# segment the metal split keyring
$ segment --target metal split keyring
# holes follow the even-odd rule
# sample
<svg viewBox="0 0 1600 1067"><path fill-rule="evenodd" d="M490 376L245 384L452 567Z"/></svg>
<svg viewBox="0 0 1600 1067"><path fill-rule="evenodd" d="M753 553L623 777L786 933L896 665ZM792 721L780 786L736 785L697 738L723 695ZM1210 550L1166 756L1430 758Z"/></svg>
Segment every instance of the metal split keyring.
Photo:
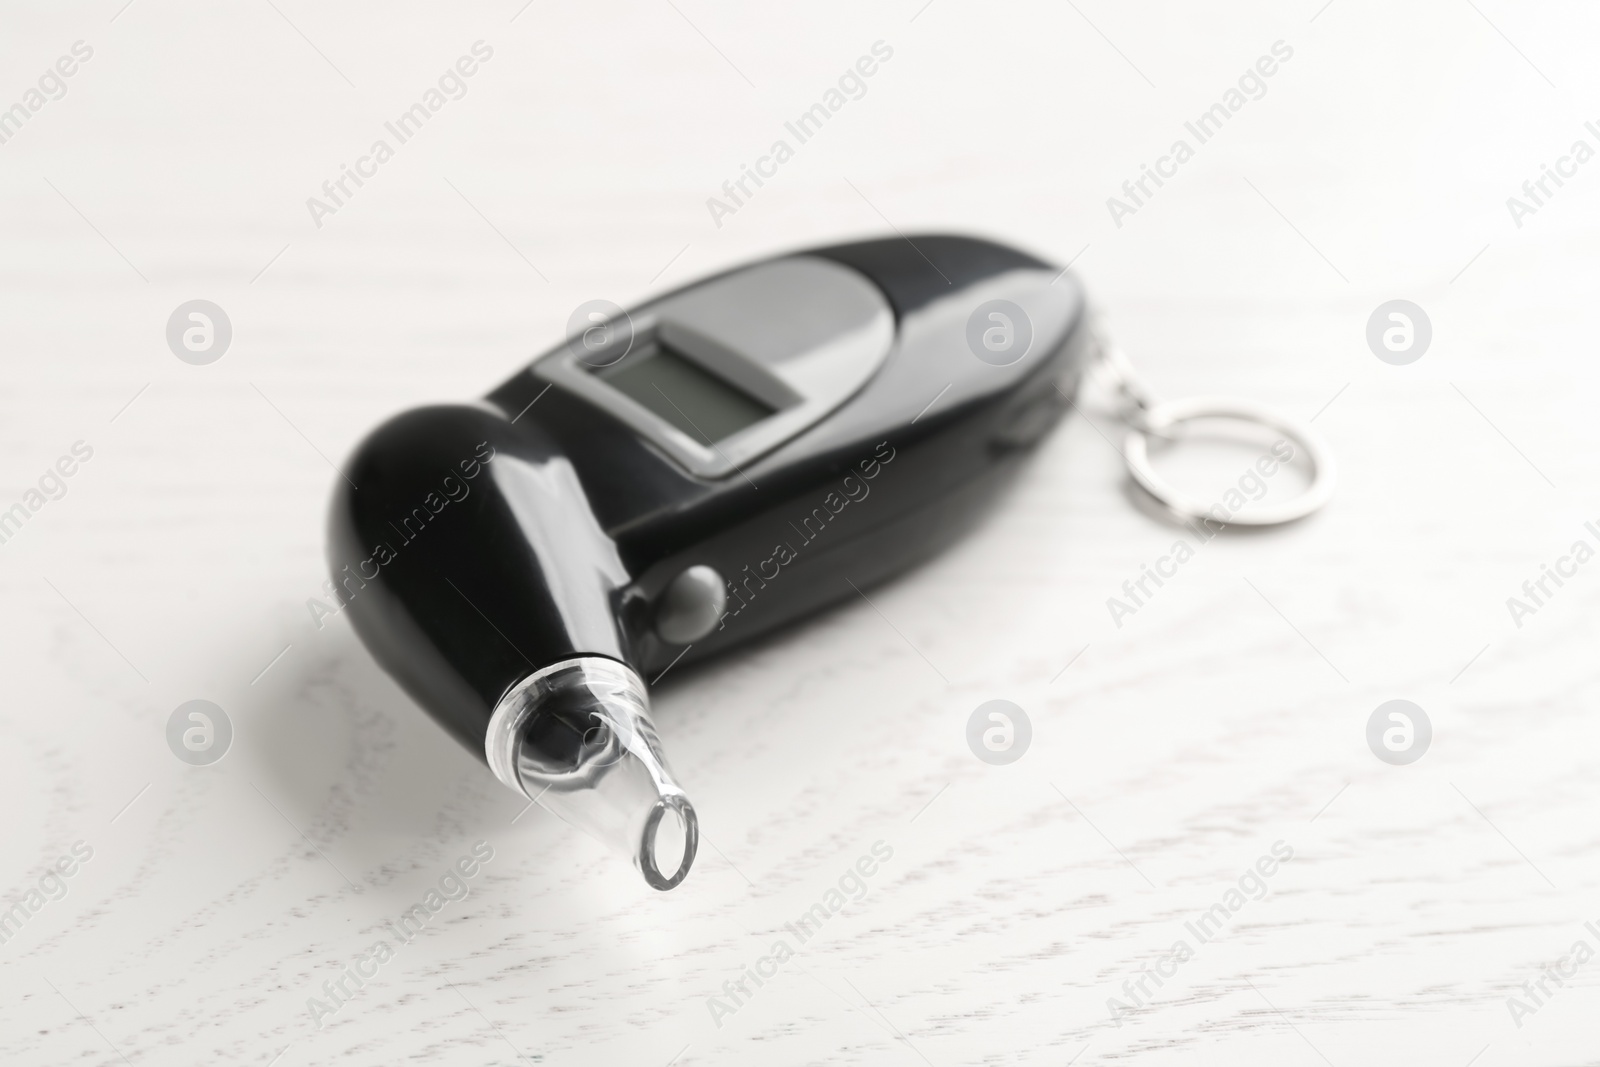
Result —
<svg viewBox="0 0 1600 1067"><path fill-rule="evenodd" d="M1130 472L1139 485L1180 520L1208 520L1229 525L1268 526L1290 522L1307 516L1327 503L1335 489L1336 471L1330 450L1310 426L1266 407L1246 401L1220 397L1194 397L1158 403L1144 387L1123 352L1106 339L1098 339L1102 365L1111 376L1121 402L1117 414L1129 427L1122 452ZM1311 484L1298 496L1282 503L1261 505L1243 513L1231 513L1224 519L1215 514L1220 505L1206 503L1177 490L1157 474L1149 459L1149 437L1176 440L1175 430L1186 423L1205 419L1226 419L1254 425L1278 433L1298 447L1311 469Z"/></svg>

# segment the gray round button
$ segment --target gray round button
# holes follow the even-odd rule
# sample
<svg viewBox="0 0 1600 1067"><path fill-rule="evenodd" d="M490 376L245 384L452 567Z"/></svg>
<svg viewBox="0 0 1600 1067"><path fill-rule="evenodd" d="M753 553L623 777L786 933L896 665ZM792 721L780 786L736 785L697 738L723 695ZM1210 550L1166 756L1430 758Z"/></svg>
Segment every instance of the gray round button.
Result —
<svg viewBox="0 0 1600 1067"><path fill-rule="evenodd" d="M657 600L655 615L655 630L662 640L675 644L686 645L705 637L717 628L727 603L727 596L723 577L714 569L705 565L694 565L681 572L668 584Z"/></svg>
<svg viewBox="0 0 1600 1067"><path fill-rule="evenodd" d="M230 719L220 706L206 700L191 700L181 705L172 712L167 722L165 734L170 749L177 758L186 763L198 766L208 765L221 759L231 746L232 728Z"/></svg>
<svg viewBox="0 0 1600 1067"><path fill-rule="evenodd" d="M1411 701L1398 699L1387 701L1376 708L1367 721L1366 735L1369 747L1379 759L1392 765L1407 765L1420 759L1430 747L1432 736L1431 720L1423 709Z"/></svg>
<svg viewBox="0 0 1600 1067"><path fill-rule="evenodd" d="M1029 747L1032 735L1031 722L1025 711L1013 702L999 699L985 702L973 711L967 723L966 738L970 749L977 758L990 765L1007 765L1020 759Z"/></svg>

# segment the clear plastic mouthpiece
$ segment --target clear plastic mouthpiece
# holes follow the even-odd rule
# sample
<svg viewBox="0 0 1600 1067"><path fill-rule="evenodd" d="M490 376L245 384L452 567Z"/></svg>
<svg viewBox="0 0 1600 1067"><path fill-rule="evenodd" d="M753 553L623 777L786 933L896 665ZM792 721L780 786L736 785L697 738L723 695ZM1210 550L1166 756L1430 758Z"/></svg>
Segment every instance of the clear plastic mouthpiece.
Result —
<svg viewBox="0 0 1600 1067"><path fill-rule="evenodd" d="M694 809L670 772L649 712L645 685L631 669L612 659L589 656L559 662L528 677L505 696L495 710L485 742L490 766L501 780L630 859L654 889L671 890L685 879L697 851L698 827Z"/></svg>

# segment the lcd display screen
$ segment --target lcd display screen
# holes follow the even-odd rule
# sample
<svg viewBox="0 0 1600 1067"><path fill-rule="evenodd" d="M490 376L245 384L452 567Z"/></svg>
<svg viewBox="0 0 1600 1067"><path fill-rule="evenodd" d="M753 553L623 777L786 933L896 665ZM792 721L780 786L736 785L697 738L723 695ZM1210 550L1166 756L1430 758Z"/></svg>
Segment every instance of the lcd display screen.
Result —
<svg viewBox="0 0 1600 1067"><path fill-rule="evenodd" d="M595 372L608 384L699 442L709 445L722 440L774 413L775 409L720 379L658 341L631 352L616 365Z"/></svg>

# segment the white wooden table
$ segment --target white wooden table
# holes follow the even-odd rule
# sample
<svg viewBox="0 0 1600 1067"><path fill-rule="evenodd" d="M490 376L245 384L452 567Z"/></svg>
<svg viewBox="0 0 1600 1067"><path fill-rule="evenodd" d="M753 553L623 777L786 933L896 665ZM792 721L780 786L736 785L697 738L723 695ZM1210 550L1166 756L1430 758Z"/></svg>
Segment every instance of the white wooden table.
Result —
<svg viewBox="0 0 1600 1067"><path fill-rule="evenodd" d="M1518 628L1505 604L1600 519L1594 451L1600 163L1575 164L1518 226L1505 202L1571 150L1600 99L1592 53L1600 16L1579 3L1299 4L805 4L781 10L704 0L419 6L103 1L10 6L0 38L0 104L28 111L0 151L0 510L22 502L28 517L0 549L0 896L25 910L0 948L0 1059L9 1064L636 1063L1574 1064L1600 1062L1598 962L1561 964L1579 941L1600 950L1596 632L1600 563L1583 565ZM978 534L925 569L745 653L662 681L656 717L707 835L686 885L662 895L586 838L504 790L376 669L342 617L313 625L332 468L369 426L408 404L480 394L553 340L582 300L633 301L760 254L893 230L984 232L1076 264L1132 358L1160 394L1237 393L1315 420L1342 464L1334 505L1298 527L1215 538L1119 628L1105 603L1181 534L1133 503L1107 421L1068 420ZM881 40L893 55L732 214L706 208ZM863 890L758 986L743 975L879 841ZM966 748L967 716L997 697L1025 708L1035 736L1021 761L992 768ZM1435 736L1420 762L1390 767L1366 747L1367 717L1395 697L1425 708ZM195 698L224 708L235 737L220 763L189 767L167 749L168 716ZM1382 363L1363 338L1373 308L1402 297L1427 310L1434 340L1415 364ZM192 298L221 305L234 333L221 360L190 366L167 348L167 317ZM408 944L388 928L480 840L493 856ZM1293 53L1203 145L1185 130L1281 40ZM387 130L480 40L492 53L403 145ZM1106 204L1183 137L1194 152L1118 226ZM370 172L328 214L306 206L346 165ZM370 977L331 1015L307 1007L351 966ZM1280 841L1261 900L1227 894ZM70 77L25 95L80 40L93 50ZM58 483L45 474L80 441L93 454Z"/></svg>

